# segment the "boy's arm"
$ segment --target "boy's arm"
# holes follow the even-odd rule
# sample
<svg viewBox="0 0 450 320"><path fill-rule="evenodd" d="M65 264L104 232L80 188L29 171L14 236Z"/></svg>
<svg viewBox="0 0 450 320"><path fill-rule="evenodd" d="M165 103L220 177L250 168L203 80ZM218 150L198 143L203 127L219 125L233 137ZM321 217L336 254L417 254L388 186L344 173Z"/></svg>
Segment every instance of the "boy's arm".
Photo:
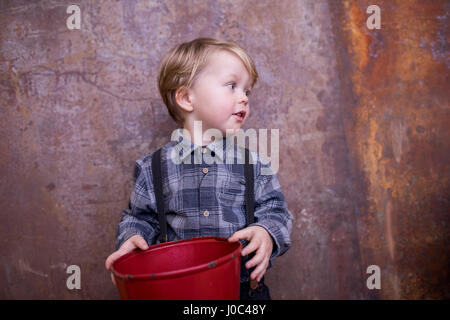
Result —
<svg viewBox="0 0 450 320"><path fill-rule="evenodd" d="M128 208L122 211L122 217L117 230L116 241L116 251L127 240L134 235L140 235L149 244L151 244L153 239L155 238L159 231L159 225L156 210L156 202L153 189L152 178L149 172L149 178L147 179L144 171L138 160L135 164L133 176L134 183L134 187L130 197Z"/></svg>
<svg viewBox="0 0 450 320"><path fill-rule="evenodd" d="M257 225L263 227L271 235L273 242L273 249L271 259L286 252L291 245L290 235L292 230L293 217L288 208L278 180L276 176L270 168L270 165L262 164L259 160L256 168L255 191L255 212L254 210L255 222L251 226ZM261 175L261 167L266 169L270 174Z"/></svg>

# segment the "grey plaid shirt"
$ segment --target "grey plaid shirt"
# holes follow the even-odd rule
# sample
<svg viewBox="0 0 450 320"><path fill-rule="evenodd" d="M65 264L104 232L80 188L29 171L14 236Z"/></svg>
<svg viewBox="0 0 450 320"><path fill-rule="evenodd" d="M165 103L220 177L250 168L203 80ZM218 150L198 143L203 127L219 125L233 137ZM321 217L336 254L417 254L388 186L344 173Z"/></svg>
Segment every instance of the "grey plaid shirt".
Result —
<svg viewBox="0 0 450 320"><path fill-rule="evenodd" d="M172 141L164 145L161 154L162 162L163 196L167 220L168 242L200 236L218 236L228 238L235 232L245 227L245 182L243 161L244 155L242 147L236 145L226 146L233 139L225 138L215 141L204 147L196 145L182 135L182 129L177 129L172 136ZM274 244L270 264L273 258L284 253L291 245L290 237L293 218L287 207L285 199L276 176L271 170L270 165L262 163L256 151L251 153L254 165L255 223L250 224L263 227L271 236ZM141 236L150 244L157 243L159 227L151 168L152 153L147 155L136 161L134 169L134 186L127 209L123 210L117 232L116 249L120 247L124 241L136 234ZM241 273L241 280L248 280L248 274Z"/></svg>

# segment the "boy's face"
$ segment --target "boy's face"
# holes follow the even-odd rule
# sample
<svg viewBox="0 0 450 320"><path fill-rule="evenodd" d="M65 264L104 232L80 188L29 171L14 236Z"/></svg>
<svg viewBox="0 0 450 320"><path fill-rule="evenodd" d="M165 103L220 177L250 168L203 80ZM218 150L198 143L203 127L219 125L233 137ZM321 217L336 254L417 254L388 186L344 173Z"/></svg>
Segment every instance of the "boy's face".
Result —
<svg viewBox="0 0 450 320"><path fill-rule="evenodd" d="M196 80L190 90L190 94L193 110L191 116L191 120L202 120L202 131L212 128L221 130L224 137L227 129L232 129L234 133L241 128L250 114L250 110L248 100L248 96L250 92L251 78L244 65L237 55L224 50L219 50L211 53L208 60L208 64ZM246 113L241 116L235 114L242 111Z"/></svg>

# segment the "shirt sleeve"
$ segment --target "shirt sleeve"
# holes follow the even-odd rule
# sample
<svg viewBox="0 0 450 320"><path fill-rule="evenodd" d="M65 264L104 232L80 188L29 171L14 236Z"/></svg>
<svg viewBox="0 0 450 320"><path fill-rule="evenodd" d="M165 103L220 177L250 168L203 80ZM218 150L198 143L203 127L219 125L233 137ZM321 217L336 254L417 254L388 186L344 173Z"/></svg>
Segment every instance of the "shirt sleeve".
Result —
<svg viewBox="0 0 450 320"><path fill-rule="evenodd" d="M271 235L274 244L272 254L270 260L283 254L291 247L291 240L290 236L292 231L293 217L287 206L281 187L277 178L269 164L263 164L258 160L256 168L255 191L255 212L254 210L255 221L252 225L257 225L263 227ZM261 168L264 168L264 174L261 174Z"/></svg>
<svg viewBox="0 0 450 320"><path fill-rule="evenodd" d="M134 235L140 235L149 245L152 244L153 240L159 232L159 227L158 218L156 212L156 203L150 170L145 170L144 171L138 159L135 164L133 175L134 187L129 200L128 208L122 211L122 215L121 220L118 226L116 238L116 251L127 240Z"/></svg>

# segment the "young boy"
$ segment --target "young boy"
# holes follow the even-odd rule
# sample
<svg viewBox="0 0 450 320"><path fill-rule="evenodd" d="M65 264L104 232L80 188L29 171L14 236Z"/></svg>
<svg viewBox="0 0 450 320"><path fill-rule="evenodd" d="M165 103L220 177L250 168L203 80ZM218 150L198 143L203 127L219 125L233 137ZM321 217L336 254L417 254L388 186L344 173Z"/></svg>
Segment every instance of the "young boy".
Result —
<svg viewBox="0 0 450 320"><path fill-rule="evenodd" d="M166 56L160 67L158 81L160 94L171 116L182 128L177 129L172 136L172 141L163 146L161 153L162 165L163 197L166 210L168 242L200 236L222 236L232 242L241 241L248 244L242 249L241 288L241 299L270 299L269 291L262 278L274 258L284 253L291 246L290 236L293 218L287 207L279 182L269 165L262 163L256 152L250 152L254 165L254 216L255 222L246 227L245 194L245 183L243 166L228 165L224 153L230 156L229 142L233 137L229 134L238 132L250 114L248 96L258 77L253 60L239 45L210 38L199 38L173 48ZM107 258L105 265L108 270L117 258L137 248L144 250L151 244L157 243L160 228L158 220L152 175L151 162L153 152L136 161L134 172L134 186L128 209L123 210L117 233L116 251ZM204 132L213 130L221 134L223 139L213 139ZM236 159L240 153L234 148L231 153ZM215 160L212 164L204 159L206 155ZM179 155L178 159L174 162L174 155ZM255 255L248 259L250 253Z"/></svg>

